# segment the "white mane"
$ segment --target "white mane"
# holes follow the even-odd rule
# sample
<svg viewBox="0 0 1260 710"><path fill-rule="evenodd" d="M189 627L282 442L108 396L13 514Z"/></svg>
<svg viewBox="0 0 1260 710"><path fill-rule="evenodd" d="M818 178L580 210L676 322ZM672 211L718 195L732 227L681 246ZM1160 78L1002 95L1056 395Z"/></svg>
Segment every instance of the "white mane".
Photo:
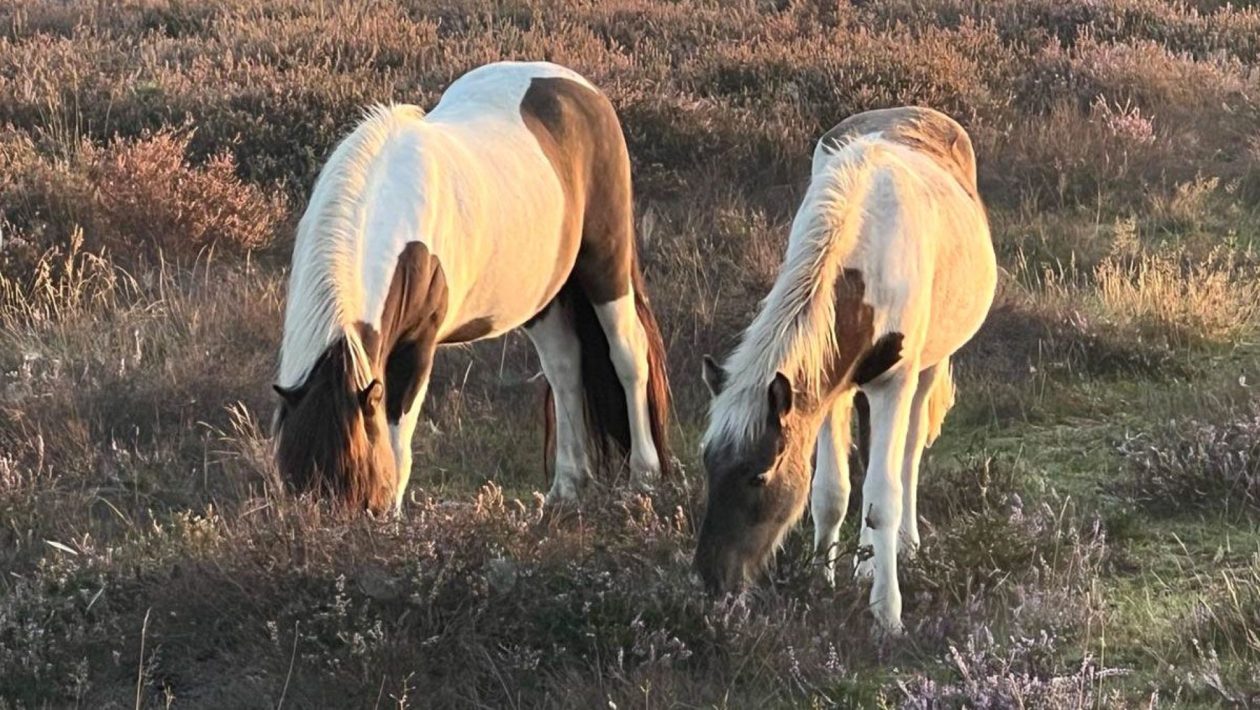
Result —
<svg viewBox="0 0 1260 710"><path fill-rule="evenodd" d="M388 140L396 131L423 118L422 109L407 105L376 105L367 109L359 126L335 150L319 176L309 204L298 226L286 308L278 383L286 388L302 384L322 352L339 337L346 337L358 376L357 387L367 386L371 378L369 359L355 329L351 327L363 304L363 285L360 278L364 241L360 236L366 220L374 169Z"/></svg>
<svg viewBox="0 0 1260 710"><path fill-rule="evenodd" d="M855 250L864 218L861 208L874 156L880 148L878 135L862 136L839 147L826 147L826 163L816 167L811 183L793 222L784 263L772 289L724 367L728 377L724 387L712 403L706 442L719 438L745 439L759 435L768 413L768 385L780 370L788 377L796 391L816 392L824 369L838 347L835 338L835 285L847 257Z"/></svg>

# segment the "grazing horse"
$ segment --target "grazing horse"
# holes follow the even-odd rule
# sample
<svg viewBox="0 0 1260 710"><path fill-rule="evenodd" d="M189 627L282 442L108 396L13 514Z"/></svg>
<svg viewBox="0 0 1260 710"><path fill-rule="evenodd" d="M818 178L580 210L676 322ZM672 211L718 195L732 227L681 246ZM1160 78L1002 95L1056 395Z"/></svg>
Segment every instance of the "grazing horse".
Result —
<svg viewBox="0 0 1260 710"><path fill-rule="evenodd" d="M405 105L373 108L333 153L317 181L295 241L276 391L281 395L275 421L278 469L296 489L329 492L351 505L376 511L400 510L411 469L411 445L437 346L494 337L523 325L538 353L555 411L548 416L548 442L554 425L555 474L548 500L575 498L607 444L627 456L635 480L654 479L668 461L665 438L668 390L661 337L645 293L635 245L629 157L618 119L607 97L574 71L546 63L496 63L473 70L449 86L432 112Z"/></svg>
<svg viewBox="0 0 1260 710"><path fill-rule="evenodd" d="M855 565L858 576L874 575L871 608L887 629L900 630L901 597L897 577L898 538L910 549L919 543L915 508L918 468L923 447L934 439L954 395L948 358L977 332L991 305L996 283L996 264L985 211L977 191L974 153L968 135L955 121L931 109L906 107L856 114L825 134L814 152L811 183L791 227L785 262L773 288L724 367L705 357L704 378L714 396L702 450L708 475L708 502L694 563L712 591L737 591L765 565L803 511L811 486L809 453L817 446L811 501L817 551L825 556L825 576L834 582L835 547L849 499L848 459L851 410L859 388L869 403L870 446L861 513L861 551Z"/></svg>

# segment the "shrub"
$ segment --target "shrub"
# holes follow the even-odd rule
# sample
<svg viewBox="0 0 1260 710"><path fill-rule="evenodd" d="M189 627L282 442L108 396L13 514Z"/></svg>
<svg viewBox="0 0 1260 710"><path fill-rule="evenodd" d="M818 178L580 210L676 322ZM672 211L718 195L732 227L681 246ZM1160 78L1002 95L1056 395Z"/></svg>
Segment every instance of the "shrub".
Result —
<svg viewBox="0 0 1260 710"><path fill-rule="evenodd" d="M229 152L220 152L201 164L192 164L188 157L191 132L166 130L134 139L117 139L102 147L85 140L69 146L63 156L48 155L25 135L12 131L0 135L0 171L10 167L9 177L0 178L0 194L5 204L4 220L15 227L17 242L4 255L10 277L35 269L39 254L46 249L64 249L77 238L88 251L108 250L114 257L130 262L156 259L160 252L170 258L190 258L213 246L240 252L266 247L288 222L288 208L283 194L244 182L236 175L236 162Z"/></svg>
<svg viewBox="0 0 1260 710"><path fill-rule="evenodd" d="M906 710L933 710L946 707L960 707L995 710L1013 707L1093 708L1103 701L1098 690L1105 678L1126 674L1125 670L1105 667L1097 659L1087 653L1077 667L1064 667L1058 659L1062 640L1044 632L1037 636L1011 638L1007 644L996 644L991 634L983 633L969 637L963 648L951 645L945 664L953 678L941 681L919 674L898 683L897 706ZM1107 698L1107 707L1119 707L1118 698Z"/></svg>
<svg viewBox="0 0 1260 710"><path fill-rule="evenodd" d="M95 213L90 218L98 239L116 253L131 255L153 255L157 249L173 255L194 255L206 247L221 245L244 251L266 246L278 233L288 214L283 196L243 182L236 175L235 160L229 152L218 153L200 166L189 165L187 154L191 134L164 131L133 141L115 141L102 150L87 144L81 156L89 182Z"/></svg>
<svg viewBox="0 0 1260 710"><path fill-rule="evenodd" d="M1208 421L1193 418L1176 420L1153 431L1132 436L1119 443L1119 450L1126 460L1130 478L1125 489L1128 495L1149 510L1165 514L1181 513L1189 511L1229 514L1260 512L1260 408L1252 407L1231 414L1222 420Z"/></svg>

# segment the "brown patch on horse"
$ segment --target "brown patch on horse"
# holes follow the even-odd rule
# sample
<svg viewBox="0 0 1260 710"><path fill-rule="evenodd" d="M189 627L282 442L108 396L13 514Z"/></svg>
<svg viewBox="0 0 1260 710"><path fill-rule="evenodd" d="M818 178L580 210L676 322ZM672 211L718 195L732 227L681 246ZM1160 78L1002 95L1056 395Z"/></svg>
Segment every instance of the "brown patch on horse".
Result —
<svg viewBox="0 0 1260 710"><path fill-rule="evenodd" d="M357 323L366 350L373 363L384 363L383 372L386 389L386 416L391 424L397 423L404 411L410 410L422 384L429 377L439 336L447 312L449 295L444 273L439 259L422 242L410 242L400 253L381 313L379 331L368 323Z"/></svg>
<svg viewBox="0 0 1260 710"><path fill-rule="evenodd" d="M837 349L834 357L827 367L826 389L846 388L851 384L861 386L883 374L900 360L903 334L894 332L885 334L873 342L873 309L865 300L865 281L860 270L849 268L842 272L835 289L835 334Z"/></svg>
<svg viewBox="0 0 1260 710"><path fill-rule="evenodd" d="M381 430L379 382L375 382L365 390L359 390L348 342L343 336L329 345L300 386L284 392L278 417L277 464L284 479L296 490L330 494L353 508L366 508L379 512L387 510L394 498L393 457L387 445L383 450L372 443L388 433Z"/></svg>
<svg viewBox="0 0 1260 710"><path fill-rule="evenodd" d="M865 302L865 283L863 274L859 269L846 268L837 280L834 293L835 307L835 318L834 329L837 346L834 359L827 365L827 390L847 384L843 381L850 376L854 367L869 348L873 338L873 308Z"/></svg>
<svg viewBox="0 0 1260 710"><path fill-rule="evenodd" d="M627 407L624 392L610 357L607 340L592 305L608 303L633 292L637 314L647 336L649 372L648 393L649 420L663 475L669 471L668 434L669 388L662 337L648 300L636 253L629 155L615 110L605 95L583 84L564 78L534 78L522 101L520 114L559 177L565 195L566 213L561 238L565 253L574 253L574 265L555 297L572 309L574 326L582 346L582 369L588 424L598 454L608 438L616 442L623 453L630 447ZM546 441L552 441L552 416L547 415ZM541 312L552 306L550 302L538 306Z"/></svg>
<svg viewBox="0 0 1260 710"><path fill-rule="evenodd" d="M442 340L442 344L455 344L466 343L478 340L493 332L495 328L493 320L487 317L478 317L458 326L444 336Z"/></svg>
<svg viewBox="0 0 1260 710"><path fill-rule="evenodd" d="M595 303L606 303L629 293L634 249L630 166L620 124L612 105L604 95L578 82L564 78L534 78L521 103L522 118L552 165L563 187L567 206L562 242L576 257L575 270L589 299Z"/></svg>
<svg viewBox="0 0 1260 710"><path fill-rule="evenodd" d="M904 336L899 332L890 332L880 337L858 363L854 370L853 379L854 383L860 386L867 384L885 373L898 363L901 359Z"/></svg>
<svg viewBox="0 0 1260 710"><path fill-rule="evenodd" d="M978 199L977 174L974 151L969 135L955 120L936 110L923 107L899 107L863 112L847 118L824 135L820 142L833 150L859 136L880 132L884 138L931 156L945 169L952 174L963 188L974 198Z"/></svg>

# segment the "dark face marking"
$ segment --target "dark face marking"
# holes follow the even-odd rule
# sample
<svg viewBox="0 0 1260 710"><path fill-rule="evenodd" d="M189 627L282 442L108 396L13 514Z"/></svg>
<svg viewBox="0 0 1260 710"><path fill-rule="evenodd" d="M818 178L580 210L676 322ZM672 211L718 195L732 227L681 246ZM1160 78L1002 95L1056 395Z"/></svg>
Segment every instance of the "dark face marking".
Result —
<svg viewBox="0 0 1260 710"><path fill-rule="evenodd" d="M277 416L277 463L282 476L296 490L330 494L353 507L383 512L392 504L396 474L385 428L382 385L377 379L361 390L353 385L355 379L348 345L342 337L329 346L300 387L285 392Z"/></svg>
<svg viewBox="0 0 1260 710"><path fill-rule="evenodd" d="M364 321L354 325L373 370L373 383L359 392L354 389L355 374L350 363L349 346L343 337L330 345L301 387L279 391L283 398L277 414L277 460L284 477L297 489L332 494L351 506L382 512L392 506L398 478L388 427L411 408L431 370L437 335L446 313L448 293L441 265L422 243L408 243L399 257L385 301L379 329Z"/></svg>
<svg viewBox="0 0 1260 710"><path fill-rule="evenodd" d="M766 422L759 437L754 441L714 443L703 452L708 479L708 502L693 562L712 593L737 592L766 564L786 529L795 522L803 509L809 487L808 438L802 430L802 417L793 411L793 397L790 384L780 372L766 390L769 406Z"/></svg>
<svg viewBox="0 0 1260 710"><path fill-rule="evenodd" d="M585 295L595 304L606 303L629 293L634 255L633 215L629 160L616 112L604 95L568 78L534 78L521 103L522 118L551 163L564 189L567 208L562 236L562 253L568 256ZM554 275L548 298L537 307L544 308L568 277L567 269Z"/></svg>

